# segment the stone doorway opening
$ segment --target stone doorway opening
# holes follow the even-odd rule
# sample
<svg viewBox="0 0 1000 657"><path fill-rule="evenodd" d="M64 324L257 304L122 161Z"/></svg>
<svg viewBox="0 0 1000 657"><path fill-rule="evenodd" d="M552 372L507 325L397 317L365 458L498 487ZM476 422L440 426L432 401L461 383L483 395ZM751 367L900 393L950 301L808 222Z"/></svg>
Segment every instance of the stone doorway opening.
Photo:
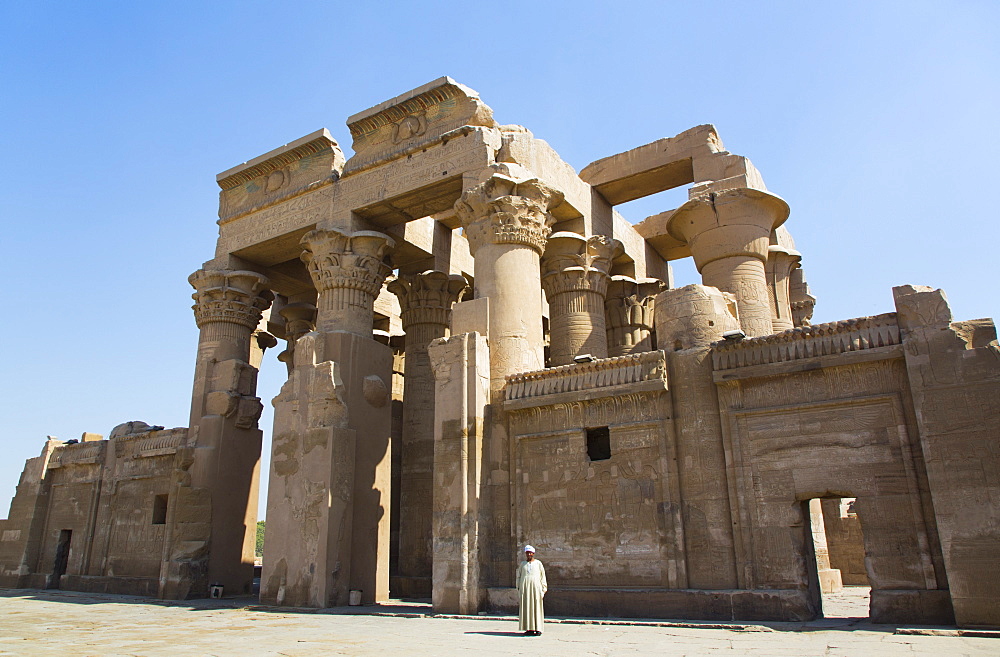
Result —
<svg viewBox="0 0 1000 657"><path fill-rule="evenodd" d="M60 531L55 554L53 569L46 584L46 589L59 589L61 577L66 573L68 563L72 534L72 530L64 529Z"/></svg>
<svg viewBox="0 0 1000 657"><path fill-rule="evenodd" d="M855 498L830 497L810 499L805 505L808 515L814 558L810 566L815 569L812 580L818 588L821 614L823 618L868 618L870 607L870 586L865 565L864 538L860 521L854 509Z"/></svg>

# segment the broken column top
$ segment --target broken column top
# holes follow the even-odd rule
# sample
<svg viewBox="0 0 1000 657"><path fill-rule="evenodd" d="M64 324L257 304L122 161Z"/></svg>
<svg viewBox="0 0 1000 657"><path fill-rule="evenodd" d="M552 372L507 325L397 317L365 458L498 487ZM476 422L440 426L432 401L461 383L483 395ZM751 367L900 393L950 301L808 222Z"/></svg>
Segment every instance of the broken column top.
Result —
<svg viewBox="0 0 1000 657"><path fill-rule="evenodd" d="M346 171L356 170L417 146L435 141L447 132L466 126L499 127L492 117L492 110L480 100L477 92L445 76L349 117L347 123L352 135L355 154L348 162Z"/></svg>

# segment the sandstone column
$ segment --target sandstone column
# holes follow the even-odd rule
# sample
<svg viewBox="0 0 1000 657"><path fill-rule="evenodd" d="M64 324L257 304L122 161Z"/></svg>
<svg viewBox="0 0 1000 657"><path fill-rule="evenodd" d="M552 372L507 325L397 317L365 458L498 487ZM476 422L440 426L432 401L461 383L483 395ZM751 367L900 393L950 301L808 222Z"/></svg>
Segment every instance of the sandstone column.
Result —
<svg viewBox="0 0 1000 657"><path fill-rule="evenodd" d="M191 454L178 454L179 476L171 506L176 511L168 521L169 539L165 548L165 571L161 573L160 597L179 598L208 595L208 584L220 583L230 593L249 593L252 586L261 437L257 424L263 406L255 395L257 370L250 365L251 337L273 297L265 277L251 271L199 270L188 278L195 290L193 311L200 331L189 427L196 447Z"/></svg>
<svg viewBox="0 0 1000 657"><path fill-rule="evenodd" d="M540 260L554 220L547 211L562 201L562 194L541 182L527 170L517 165L504 165L483 182L465 192L455 206L469 242L470 250L475 259L475 298L489 298L489 338L492 390L502 389L507 374L544 368L544 341L541 322L542 308L540 273Z"/></svg>
<svg viewBox="0 0 1000 657"><path fill-rule="evenodd" d="M403 399L402 455L400 485L399 555L400 595L428 597L431 592L432 554L432 526L435 382L427 348L432 340L448 336L452 307L468 287L464 277L437 271L428 271L418 275L402 276L389 284L388 289L399 297L402 323L405 334L405 369Z"/></svg>
<svg viewBox="0 0 1000 657"><path fill-rule="evenodd" d="M587 238L571 232L557 232L549 238L541 263L543 272L541 282L549 302L550 312L550 366L572 364L576 356L589 353L598 358L607 358L608 348L604 305L612 259L621 249L621 243L600 234Z"/></svg>
<svg viewBox="0 0 1000 657"><path fill-rule="evenodd" d="M641 279L637 280L627 276L613 276L609 282L605 307L607 326L608 355L612 357L653 350L654 304L655 296L666 288L666 284L657 279Z"/></svg>
<svg viewBox="0 0 1000 657"><path fill-rule="evenodd" d="M483 530L478 541L483 551L465 556L482 567L482 581L491 585L512 586L515 555L510 514L510 447L507 430L507 420L502 408L505 377L510 374L544 368L540 258L554 221L548 210L561 202L562 194L541 182L528 170L518 165L502 164L488 170L479 184L466 190L455 206L475 259L475 296L486 308L489 357L489 368L479 368L480 373L489 370L491 399L482 455L485 483L477 492L479 508L492 510L491 515L477 520ZM452 458L450 450L439 457L438 449L446 446L435 441L435 478L444 462L449 462L456 475L469 472L464 459ZM460 584L438 576L439 554L436 549L434 560L434 592L437 599L440 586L452 587ZM458 511L435 507L435 516ZM471 608L478 608L481 600L471 600Z"/></svg>
<svg viewBox="0 0 1000 657"><path fill-rule="evenodd" d="M799 265L802 256L795 248L794 241L783 225L771 232L767 261L765 267L772 314L772 326L775 333L794 328L791 298L791 274Z"/></svg>
<svg viewBox="0 0 1000 657"><path fill-rule="evenodd" d="M773 333L771 312L765 270L771 231L784 222L788 215L788 205L779 197L757 189L739 188L715 192L697 194L673 213L669 219L668 230L672 236L688 244L704 284L735 294L741 329L751 338Z"/></svg>

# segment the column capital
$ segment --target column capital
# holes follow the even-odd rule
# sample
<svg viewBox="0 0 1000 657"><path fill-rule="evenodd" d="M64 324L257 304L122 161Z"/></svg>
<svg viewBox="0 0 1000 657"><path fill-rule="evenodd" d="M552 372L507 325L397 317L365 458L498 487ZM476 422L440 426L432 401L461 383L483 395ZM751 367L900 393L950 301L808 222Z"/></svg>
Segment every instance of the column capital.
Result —
<svg viewBox="0 0 1000 657"><path fill-rule="evenodd" d="M337 288L357 289L376 297L385 279L392 271L391 267L383 261L395 244L394 240L385 234L373 231L362 231L346 234L330 229L316 229L304 235L300 243L304 248L301 259L305 264L317 290L321 292Z"/></svg>
<svg viewBox="0 0 1000 657"><path fill-rule="evenodd" d="M268 289L269 281L266 277L255 272L236 270L209 270L201 269L191 274L187 280L196 290L192 297L196 303L192 307L194 311L196 323L199 328L208 323L219 322L236 324L252 330L259 324L263 311L269 307L273 298L273 293Z"/></svg>
<svg viewBox="0 0 1000 657"><path fill-rule="evenodd" d="M608 339L609 356L625 355L634 351L647 351L652 349L650 334L654 326L654 300L656 295L666 289L666 284L662 280L649 278L637 280L627 276L613 276L609 281L605 305Z"/></svg>
<svg viewBox="0 0 1000 657"><path fill-rule="evenodd" d="M602 235L597 235L586 238L571 232L561 231L554 234L549 238L541 261L542 271L542 285L549 297L562 293L573 291L593 291L602 295L606 293L610 270L613 259L621 253L623 247L619 241Z"/></svg>
<svg viewBox="0 0 1000 657"><path fill-rule="evenodd" d="M403 275L387 284L387 289L398 297L401 310L401 318L404 331L417 324L438 324L446 326L450 324L451 308L461 297L468 288L467 280L461 275L429 270L419 274Z"/></svg>
<svg viewBox="0 0 1000 657"><path fill-rule="evenodd" d="M548 211L562 202L563 194L532 176L526 169L512 165L504 165L492 173L485 181L465 191L455 205L455 209L461 221L473 255L484 244L518 244L531 247L540 254L544 251L554 219Z"/></svg>
<svg viewBox="0 0 1000 657"><path fill-rule="evenodd" d="M708 192L695 195L672 214L668 220L667 231L674 238L688 244L699 272L707 264L718 259L735 256L749 256L765 262L767 258L771 231L784 223L789 213L788 205L782 198L768 192L749 188L738 188L717 192Z"/></svg>
<svg viewBox="0 0 1000 657"><path fill-rule="evenodd" d="M795 327L809 326L817 299L812 294L801 267L792 270L790 276L790 295L793 323Z"/></svg>

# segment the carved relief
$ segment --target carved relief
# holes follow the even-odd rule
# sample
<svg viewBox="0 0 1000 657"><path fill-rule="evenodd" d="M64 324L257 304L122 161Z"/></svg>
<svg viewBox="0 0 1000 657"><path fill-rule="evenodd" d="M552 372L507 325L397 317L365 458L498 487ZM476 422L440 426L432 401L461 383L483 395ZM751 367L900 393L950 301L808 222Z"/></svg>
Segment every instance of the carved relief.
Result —
<svg viewBox="0 0 1000 657"><path fill-rule="evenodd" d="M521 244L532 247L540 254L544 251L545 245L555 219L549 213L550 209L562 202L563 194L534 178L516 178L501 172L516 168L499 164L500 169L484 182L466 191L455 205L455 209L462 223L473 254L483 245L488 243L505 244Z"/></svg>
<svg viewBox="0 0 1000 657"><path fill-rule="evenodd" d="M349 234L344 234L334 230L314 230L304 235L301 242L304 249L301 259L305 264L318 291L336 288L357 289L373 297L377 295L385 279L393 270L384 260L395 245L394 240L381 233L370 231L361 231Z"/></svg>
<svg viewBox="0 0 1000 657"><path fill-rule="evenodd" d="M196 302L193 308L198 328L210 322L225 322L238 324L252 330L259 324L263 311L268 308L273 298L273 293L267 288L268 279L259 273L247 271L213 270L198 270L187 279L196 290L192 297Z"/></svg>
<svg viewBox="0 0 1000 657"><path fill-rule="evenodd" d="M405 331L414 325L427 323L449 326L452 307L468 289L468 284L465 278L460 275L434 271L427 271L417 275L403 275L388 284L387 289L398 297L400 303L402 324Z"/></svg>
<svg viewBox="0 0 1000 657"><path fill-rule="evenodd" d="M427 118L425 112L418 112L418 113L405 117L394 124L392 143L397 144L413 137L423 136L427 129Z"/></svg>

